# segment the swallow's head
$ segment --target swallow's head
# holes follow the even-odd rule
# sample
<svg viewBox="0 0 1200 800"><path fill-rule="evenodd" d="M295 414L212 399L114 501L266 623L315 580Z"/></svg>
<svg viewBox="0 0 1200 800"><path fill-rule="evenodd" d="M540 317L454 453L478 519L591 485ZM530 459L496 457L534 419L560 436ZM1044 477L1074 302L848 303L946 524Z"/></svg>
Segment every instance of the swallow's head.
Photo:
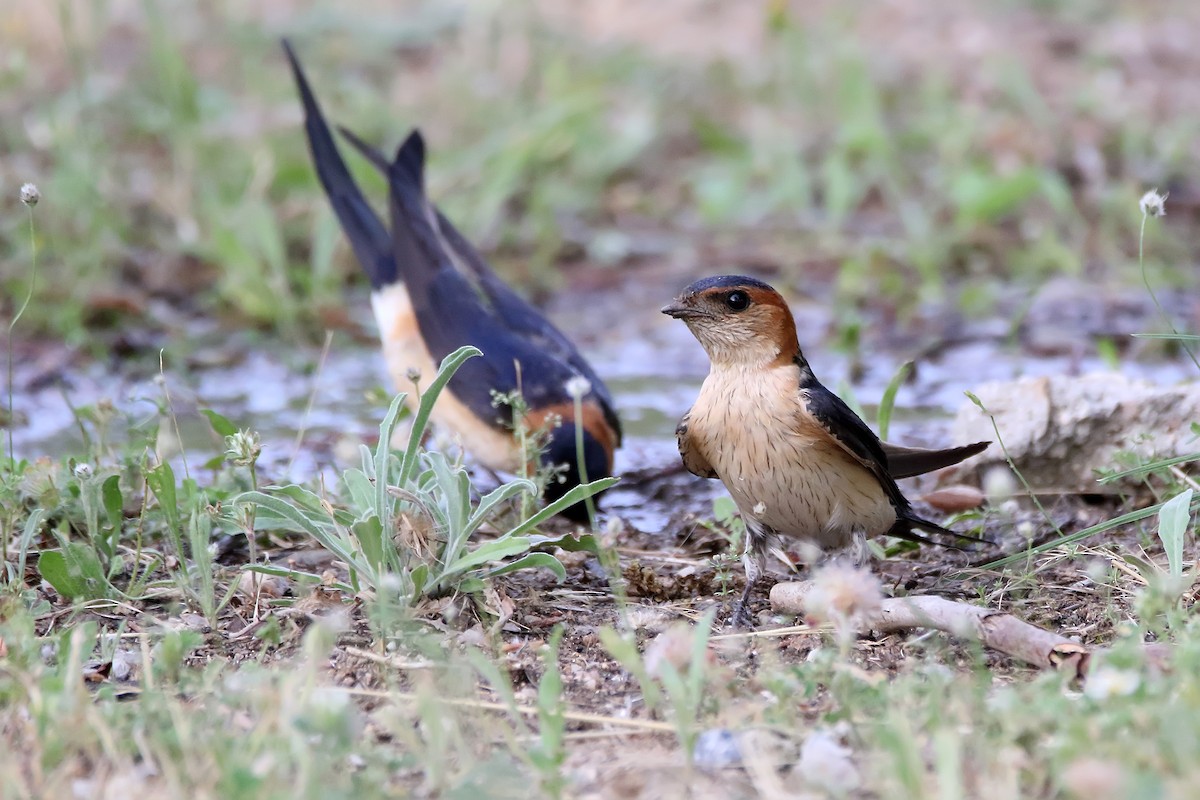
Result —
<svg viewBox="0 0 1200 800"><path fill-rule="evenodd" d="M769 285L751 277L730 275L703 279L690 284L673 302L662 309L663 313L684 321L715 364L757 364L793 358L799 351L793 316L784 299Z"/></svg>
<svg viewBox="0 0 1200 800"><path fill-rule="evenodd" d="M543 463L561 468L545 489L545 500L549 503L560 498L577 485L597 480L610 475L612 462L611 451L585 427L582 439L582 454L578 446L576 425L572 422L564 421L550 432L550 437L541 457ZM581 502L567 508L562 514L575 522L586 522L588 518L585 504Z"/></svg>

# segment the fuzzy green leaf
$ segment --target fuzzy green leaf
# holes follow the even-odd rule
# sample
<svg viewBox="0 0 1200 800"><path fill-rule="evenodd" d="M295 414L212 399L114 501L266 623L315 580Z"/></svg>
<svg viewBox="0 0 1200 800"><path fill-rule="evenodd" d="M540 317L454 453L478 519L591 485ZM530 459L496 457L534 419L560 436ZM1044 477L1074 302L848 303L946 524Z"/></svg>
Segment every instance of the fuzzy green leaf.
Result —
<svg viewBox="0 0 1200 800"><path fill-rule="evenodd" d="M215 411L210 409L202 409L201 414L205 416L214 432L222 438L235 435L239 430L232 422L222 415Z"/></svg>
<svg viewBox="0 0 1200 800"><path fill-rule="evenodd" d="M62 541L61 550L44 551L39 559L39 572L60 594L70 599L95 599L108 597L116 592L107 580L104 569L95 551L89 547L72 542ZM46 555L50 555L49 562L45 561Z"/></svg>
<svg viewBox="0 0 1200 800"><path fill-rule="evenodd" d="M1164 504L1158 514L1158 533L1167 556L1169 572L1172 577L1182 576L1183 566L1183 554L1185 534L1190 523L1189 507L1193 494L1193 489L1187 489Z"/></svg>
<svg viewBox="0 0 1200 800"><path fill-rule="evenodd" d="M609 477L573 487L573 488L553 503L549 504L525 521L512 529L502 537L518 536L534 528L546 520L584 499L595 495L611 487L620 480L616 477Z"/></svg>
<svg viewBox="0 0 1200 800"><path fill-rule="evenodd" d="M594 555L599 556L601 552L601 547L596 537L591 534L584 534L576 537L571 534L566 534L561 537L553 540L553 544L565 551L570 552L586 552ZM536 540L539 537L531 537Z"/></svg>
<svg viewBox="0 0 1200 800"><path fill-rule="evenodd" d="M375 485L362 470L350 468L343 475L343 483L356 516L364 517L375 514L374 505L376 501Z"/></svg>
<svg viewBox="0 0 1200 800"><path fill-rule="evenodd" d="M287 501L259 492L245 492L234 499L234 504L254 504L258 512L266 511L279 519L287 521L293 526L293 530L307 534L346 563L350 568L369 575L373 574L369 564L355 553L348 542L336 534L329 531Z"/></svg>
<svg viewBox="0 0 1200 800"><path fill-rule="evenodd" d="M521 493L532 494L537 490L534 482L524 479L517 479L507 483L503 484L483 497L467 523L468 532L474 532L484 522L497 506L509 499Z"/></svg>
<svg viewBox="0 0 1200 800"><path fill-rule="evenodd" d="M500 561L528 550L532 544L528 537L520 536L505 537L483 543L460 558L448 564L441 578L442 581L451 576L464 573L474 568L491 562Z"/></svg>
<svg viewBox="0 0 1200 800"><path fill-rule="evenodd" d="M406 398L406 393L399 393L392 399L388 411L380 425L379 438L373 458L373 468L375 476L374 492L375 496L374 510L383 528L391 530L392 524L392 511L394 504L387 491L389 479L389 465L391 457L390 442ZM403 479L399 482L404 485Z"/></svg>
<svg viewBox="0 0 1200 800"><path fill-rule="evenodd" d="M119 484L120 477L114 474L104 480L101 490L102 498L108 520L115 533L120 531L123 520L123 499Z"/></svg>
<svg viewBox="0 0 1200 800"><path fill-rule="evenodd" d="M60 550L47 550L41 552L38 561L38 573L62 596L71 600L84 594L84 582L81 576L72 574L68 567L64 553Z"/></svg>
<svg viewBox="0 0 1200 800"><path fill-rule="evenodd" d="M171 529L177 532L181 530L181 521L178 504L176 483L173 470L168 462L163 462L147 472L145 477L147 484L157 499Z"/></svg>
<svg viewBox="0 0 1200 800"><path fill-rule="evenodd" d="M562 583L566 578L566 570L562 563L551 554L538 552L529 554L488 571L484 573L484 577L493 578L501 575L526 569L541 568L549 569L555 576L557 582Z"/></svg>
<svg viewBox="0 0 1200 800"><path fill-rule="evenodd" d="M409 442L403 459L399 485L405 486L413 474L417 464L420 445L425 433L434 403L445 386L461 366L470 358L482 356L482 351L470 345L464 345L443 360L435 377L422 396L417 413L411 428Z"/></svg>
<svg viewBox="0 0 1200 800"><path fill-rule="evenodd" d="M374 567L374 571L380 573L386 570L383 529L377 516L373 515L355 523L352 528L364 558Z"/></svg>

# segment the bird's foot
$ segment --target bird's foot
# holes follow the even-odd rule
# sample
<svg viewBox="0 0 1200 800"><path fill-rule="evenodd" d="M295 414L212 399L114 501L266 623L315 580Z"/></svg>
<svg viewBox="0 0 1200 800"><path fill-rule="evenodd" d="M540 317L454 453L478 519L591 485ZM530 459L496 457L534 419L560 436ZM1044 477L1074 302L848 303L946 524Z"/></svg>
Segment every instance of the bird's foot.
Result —
<svg viewBox="0 0 1200 800"><path fill-rule="evenodd" d="M734 608L731 620L731 625L736 629L753 630L755 626L755 619L749 608L748 604L740 599Z"/></svg>
<svg viewBox="0 0 1200 800"><path fill-rule="evenodd" d="M752 594L758 582L757 580L748 578L743 593L734 607L731 623L734 628L741 629L754 629L756 621L750 607Z"/></svg>

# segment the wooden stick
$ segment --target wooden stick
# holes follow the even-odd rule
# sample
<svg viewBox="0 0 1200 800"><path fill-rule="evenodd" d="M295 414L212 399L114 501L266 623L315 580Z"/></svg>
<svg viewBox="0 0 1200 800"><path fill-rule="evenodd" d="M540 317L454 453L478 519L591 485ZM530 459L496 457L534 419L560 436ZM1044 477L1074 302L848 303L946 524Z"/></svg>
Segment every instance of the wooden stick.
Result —
<svg viewBox="0 0 1200 800"><path fill-rule="evenodd" d="M610 716L572 710L568 709L562 715L564 719L585 724L602 725L653 732L676 732L676 727L670 723L651 720ZM443 698L438 701L447 705L483 710L502 712L514 711L526 716L537 716L541 711L535 707L522 705L510 706L504 703L466 698ZM378 690L353 687L346 687L339 689L350 695L375 698L397 702L415 703L421 699L418 694L410 692Z"/></svg>
<svg viewBox="0 0 1200 800"><path fill-rule="evenodd" d="M981 642L985 646L1043 669L1054 669L1065 673L1073 679L1084 679L1093 656L1102 651L1089 648L1077 641L1025 622L1010 614L935 596L919 595L884 599L878 612L861 622L859 630L875 630L886 633L915 628L932 628L962 639ZM786 582L777 584L771 589L770 598L773 609L788 613L805 614L805 598L812 585L807 582ZM1170 648L1161 644L1147 644L1146 656L1157 667L1165 667Z"/></svg>

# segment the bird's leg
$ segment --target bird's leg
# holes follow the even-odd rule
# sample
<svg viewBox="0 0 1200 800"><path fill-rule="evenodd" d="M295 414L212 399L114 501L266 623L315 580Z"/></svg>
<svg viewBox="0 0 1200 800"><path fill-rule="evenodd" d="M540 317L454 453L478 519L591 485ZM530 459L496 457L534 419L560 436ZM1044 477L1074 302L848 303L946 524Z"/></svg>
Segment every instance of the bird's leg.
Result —
<svg viewBox="0 0 1200 800"><path fill-rule="evenodd" d="M871 553L867 543L866 531L860 526L856 525L851 529L851 540L848 546L847 551L852 564L857 567L862 566L870 561Z"/></svg>
<svg viewBox="0 0 1200 800"><path fill-rule="evenodd" d="M846 544L835 550L823 552L814 565L821 568L835 564L848 564L854 567L861 567L869 563L871 559L871 554L865 530L861 526L855 525L849 530L849 539Z"/></svg>
<svg viewBox="0 0 1200 800"><path fill-rule="evenodd" d="M749 603L755 587L765 572L765 562L769 539L767 531L759 524L747 519L747 537L742 558L746 576L744 590L734 610L732 624L739 628L753 628L753 619L749 610Z"/></svg>

